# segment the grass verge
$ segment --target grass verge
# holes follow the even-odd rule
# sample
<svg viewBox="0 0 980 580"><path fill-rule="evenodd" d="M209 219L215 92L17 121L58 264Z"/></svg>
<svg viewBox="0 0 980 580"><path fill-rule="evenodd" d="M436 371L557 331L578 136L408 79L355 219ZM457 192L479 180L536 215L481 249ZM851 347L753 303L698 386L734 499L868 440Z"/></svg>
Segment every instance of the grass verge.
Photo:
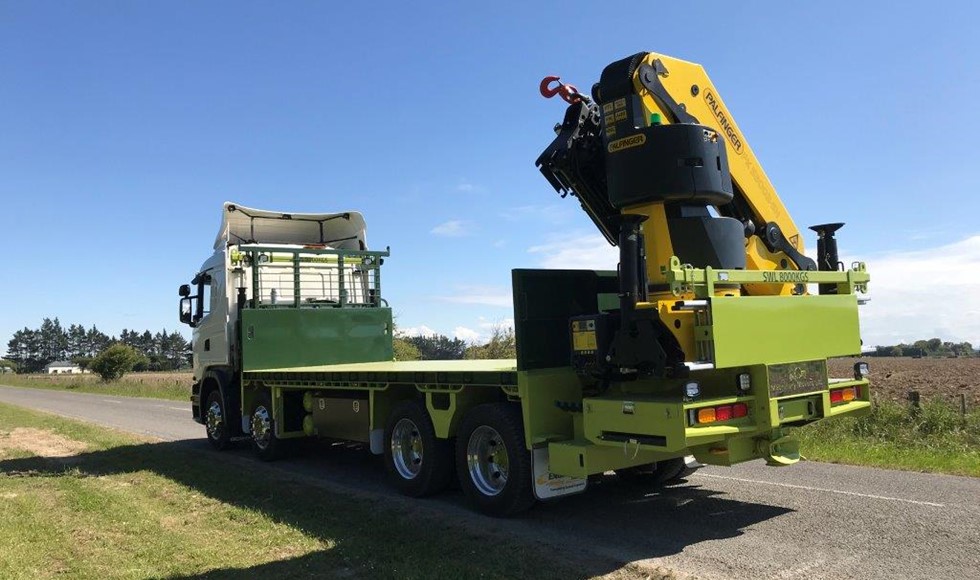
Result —
<svg viewBox="0 0 980 580"><path fill-rule="evenodd" d="M14 386L88 393L162 399L180 401L188 401L190 397L192 378L189 373L129 373L118 381L102 382L99 377L91 374L77 375L20 375L8 374L0 375L0 385Z"/></svg>
<svg viewBox="0 0 980 580"><path fill-rule="evenodd" d="M287 475L254 472L187 448L186 444L148 442L92 425L0 404L0 547L0 578L43 578L59 575L75 578L228 578L253 577L290 578L578 578L609 572L619 579L633 576L625 569L589 570L540 546L517 544L504 537L494 537L490 518L486 534L451 521L330 491Z"/></svg>
<svg viewBox="0 0 980 580"><path fill-rule="evenodd" d="M953 405L941 400L927 401L918 411L907 405L888 400L876 400L869 416L856 418L846 417L820 421L797 430L805 456L810 460L980 477L980 409L963 416Z"/></svg>

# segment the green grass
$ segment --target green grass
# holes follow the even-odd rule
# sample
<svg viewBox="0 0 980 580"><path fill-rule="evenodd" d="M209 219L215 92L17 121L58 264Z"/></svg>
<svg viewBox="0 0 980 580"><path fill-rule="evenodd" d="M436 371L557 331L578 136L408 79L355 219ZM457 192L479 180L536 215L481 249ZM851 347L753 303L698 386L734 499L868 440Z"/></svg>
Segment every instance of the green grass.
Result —
<svg viewBox="0 0 980 580"><path fill-rule="evenodd" d="M190 373L129 373L118 381L102 382L97 376L89 374L81 375L20 375L8 374L0 375L0 385L112 395L151 398L180 401L189 401L192 379Z"/></svg>
<svg viewBox="0 0 980 580"><path fill-rule="evenodd" d="M804 455L811 460L980 477L980 409L963 416L954 406L939 400L925 402L920 410L914 412L909 405L886 400L875 401L871 414L864 417L827 419L798 429Z"/></svg>
<svg viewBox="0 0 980 580"><path fill-rule="evenodd" d="M390 500L378 501L331 491L300 477L271 472L241 457L191 450L186 444L147 442L91 425L0 404L0 572L1 579L62 577L80 578L206 577L333 578L580 578L610 571L617 578L633 577L631 571L614 565L595 570L539 546L520 544L493 532L494 520L468 525L426 514L423 508ZM66 459L38 456L24 449L49 440L84 443L86 449ZM36 429L25 439L23 429Z"/></svg>

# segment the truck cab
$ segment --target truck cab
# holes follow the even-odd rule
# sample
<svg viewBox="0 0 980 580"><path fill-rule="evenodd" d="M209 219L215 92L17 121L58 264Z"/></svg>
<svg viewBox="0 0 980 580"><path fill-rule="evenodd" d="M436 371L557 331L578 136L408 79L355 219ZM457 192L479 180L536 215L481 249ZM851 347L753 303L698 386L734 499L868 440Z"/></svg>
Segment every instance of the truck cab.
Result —
<svg viewBox="0 0 980 580"><path fill-rule="evenodd" d="M391 312L380 298L379 269L383 253L366 252L366 223L358 212L311 214L258 210L230 202L223 204L222 221L211 256L200 266L190 283L180 286L179 320L192 327L193 384L192 405L194 420L208 426L209 439L222 448L230 438L249 433L249 424L236 409L240 407L240 374L243 369L243 349L252 350L249 360L286 366L332 362L358 362L391 356ZM371 309L376 316L369 316L368 346L361 344L360 354L353 346L366 341L337 338L332 345L303 317L300 325L308 332L291 333L289 325L281 325L286 310L300 307L320 310L319 317L348 318L351 311ZM243 330L242 319L246 308L253 317ZM331 352L317 352L317 346L332 346Z"/></svg>

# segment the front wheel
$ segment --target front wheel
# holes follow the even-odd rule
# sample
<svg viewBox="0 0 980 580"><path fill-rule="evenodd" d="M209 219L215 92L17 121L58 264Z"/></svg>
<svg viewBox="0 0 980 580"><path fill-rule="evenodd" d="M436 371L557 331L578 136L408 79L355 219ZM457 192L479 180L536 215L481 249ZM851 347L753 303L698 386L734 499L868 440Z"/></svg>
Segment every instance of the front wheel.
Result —
<svg viewBox="0 0 980 580"><path fill-rule="evenodd" d="M219 389L215 388L209 394L205 403L205 412L204 421L206 429L207 438L213 447L218 450L226 450L231 444L231 437L229 428L227 422L228 417L224 400Z"/></svg>
<svg viewBox="0 0 980 580"><path fill-rule="evenodd" d="M531 456L525 445L523 421L519 407L508 403L483 404L474 408L465 416L457 434L456 452L457 472L463 492L477 509L486 514L500 517L511 516L529 509L534 503Z"/></svg>
<svg viewBox="0 0 980 580"><path fill-rule="evenodd" d="M276 436L276 432L272 402L269 393L265 391L258 394L255 398L250 413L250 426L252 446L259 458L265 461L271 461L281 458L285 451L285 442Z"/></svg>

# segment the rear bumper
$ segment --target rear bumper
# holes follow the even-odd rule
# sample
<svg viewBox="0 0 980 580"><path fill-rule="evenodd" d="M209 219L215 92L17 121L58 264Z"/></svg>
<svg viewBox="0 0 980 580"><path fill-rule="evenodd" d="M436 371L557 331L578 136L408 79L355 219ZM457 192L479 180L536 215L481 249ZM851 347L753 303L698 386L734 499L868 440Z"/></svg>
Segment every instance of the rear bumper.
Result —
<svg viewBox="0 0 980 580"><path fill-rule="evenodd" d="M871 410L869 380L830 381L825 390L779 397L742 397L749 406L749 413L745 418L708 425L691 424L690 419L685 427L683 443L703 464L730 465L762 457L772 464L786 464L795 463L799 456L799 449L791 435L788 440L786 428L800 426L827 418L843 416L859 416L867 414ZM831 402L831 390L854 388L856 396L853 400L835 403ZM727 404L713 401L706 401L684 406L696 413L700 408ZM784 454L771 448L771 444L778 441L782 445L797 446ZM773 455L787 455L781 458Z"/></svg>
<svg viewBox="0 0 980 580"><path fill-rule="evenodd" d="M761 458L773 465L788 465L799 459L799 446L785 428L803 425L830 417L863 415L871 411L869 380L857 380L830 380L822 390L771 398L768 385L758 385L757 392L739 396L682 401L675 398L607 396L584 399L581 428L585 440L550 443L552 468L561 474L582 476L607 470L680 456L694 455L702 464L730 465ZM747 405L747 416L700 425L696 419L699 409L740 404ZM830 390L851 387L856 388L854 400L832 404Z"/></svg>

